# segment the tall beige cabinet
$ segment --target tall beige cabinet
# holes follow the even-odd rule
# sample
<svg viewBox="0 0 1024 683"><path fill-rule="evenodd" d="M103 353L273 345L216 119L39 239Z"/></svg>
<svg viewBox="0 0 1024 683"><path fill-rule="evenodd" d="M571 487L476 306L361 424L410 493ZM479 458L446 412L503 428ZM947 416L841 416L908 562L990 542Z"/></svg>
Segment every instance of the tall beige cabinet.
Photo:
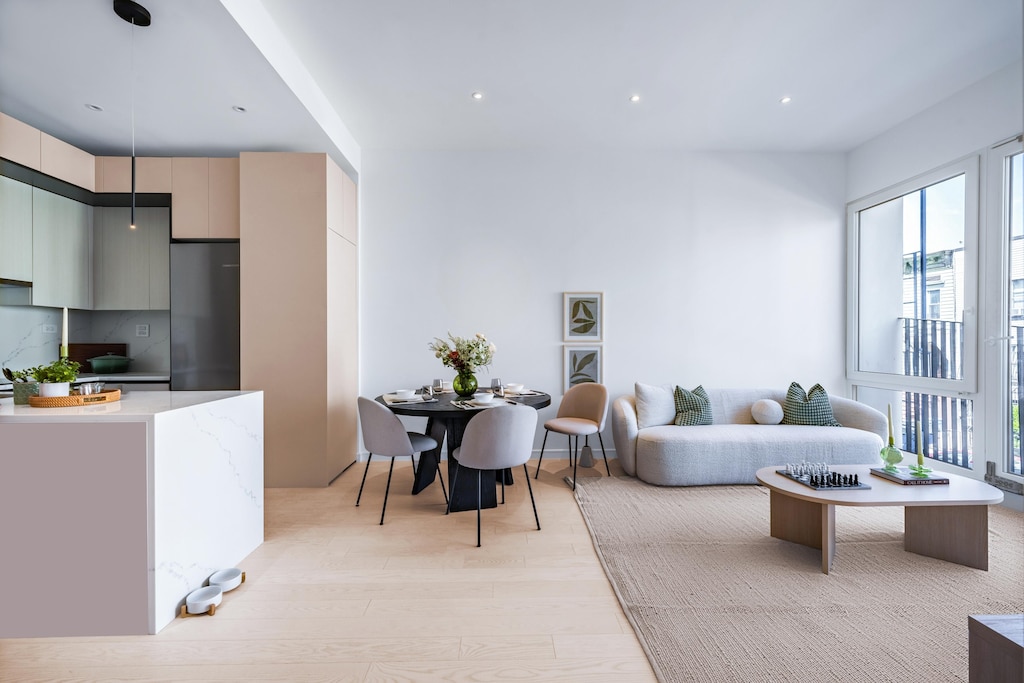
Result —
<svg viewBox="0 0 1024 683"><path fill-rule="evenodd" d="M239 163L241 286L241 389L264 391L265 483L268 487L324 487L356 458L357 440L358 345L357 322L357 243L356 184L324 153L241 153Z"/></svg>

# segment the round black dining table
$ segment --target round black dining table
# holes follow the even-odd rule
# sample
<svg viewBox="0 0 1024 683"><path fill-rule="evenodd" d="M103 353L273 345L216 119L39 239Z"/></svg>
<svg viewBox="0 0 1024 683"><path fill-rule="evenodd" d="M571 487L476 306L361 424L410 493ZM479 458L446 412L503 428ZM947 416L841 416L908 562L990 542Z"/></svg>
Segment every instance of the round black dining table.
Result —
<svg viewBox="0 0 1024 683"><path fill-rule="evenodd" d="M457 463L454 457L454 451L461 443L466 426L475 415L494 408L463 408L453 405L453 401L465 400L454 393L442 393L434 396L434 401L420 401L388 404L382 395L375 399L385 405L397 415L427 417L426 433L438 443L438 448L422 452L415 475L412 493L417 494L435 481L436 465L440 460L442 444L447 441L448 469L448 481L452 482ZM449 491L451 511L472 510L477 509L477 491L473 477L462 477L457 479L457 489ZM532 392L525 396L510 395L503 397L495 397L493 401L505 401L540 409L551 404L550 394L539 392ZM497 497L495 487L483 487L481 507L497 507ZM495 482L503 481L507 485L514 483L510 469L496 473Z"/></svg>

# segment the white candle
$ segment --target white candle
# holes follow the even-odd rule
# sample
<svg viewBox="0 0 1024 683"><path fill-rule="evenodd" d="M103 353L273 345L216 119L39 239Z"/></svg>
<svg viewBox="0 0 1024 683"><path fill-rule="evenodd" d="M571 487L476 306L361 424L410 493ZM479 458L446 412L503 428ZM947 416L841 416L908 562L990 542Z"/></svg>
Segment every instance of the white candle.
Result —
<svg viewBox="0 0 1024 683"><path fill-rule="evenodd" d="M60 352L61 357L67 357L68 353L68 309L64 306L62 314L62 332Z"/></svg>

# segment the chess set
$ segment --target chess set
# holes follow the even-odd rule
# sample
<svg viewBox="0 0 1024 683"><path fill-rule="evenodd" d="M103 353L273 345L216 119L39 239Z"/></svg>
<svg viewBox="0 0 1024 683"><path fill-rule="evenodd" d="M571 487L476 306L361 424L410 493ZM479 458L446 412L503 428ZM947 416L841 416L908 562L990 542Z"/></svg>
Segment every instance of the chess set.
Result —
<svg viewBox="0 0 1024 683"><path fill-rule="evenodd" d="M808 463L804 462L797 464L787 464L785 469L776 470L777 473L811 488L817 490L847 490L870 489L872 486L860 482L858 474L841 474L830 470L826 463Z"/></svg>

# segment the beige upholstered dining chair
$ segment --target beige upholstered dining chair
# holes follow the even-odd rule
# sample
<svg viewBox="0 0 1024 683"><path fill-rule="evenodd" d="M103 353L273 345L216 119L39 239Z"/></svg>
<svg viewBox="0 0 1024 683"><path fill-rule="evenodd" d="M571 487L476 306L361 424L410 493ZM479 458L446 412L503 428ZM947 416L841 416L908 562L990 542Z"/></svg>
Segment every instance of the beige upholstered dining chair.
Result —
<svg viewBox="0 0 1024 683"><path fill-rule="evenodd" d="M522 465L533 508L537 529L541 528L526 464L532 454L533 441L537 422L537 410L523 406L507 406L487 409L472 418L467 424L461 444L452 454L457 463L451 484L454 489L460 469L477 470L477 547L481 546L481 470L500 470ZM487 485L495 486L493 478Z"/></svg>
<svg viewBox="0 0 1024 683"><path fill-rule="evenodd" d="M370 462L374 454L391 458L380 523L383 524L395 457L411 457L415 471L414 455L438 447L437 441L426 435L414 432L407 432L399 418L389 408L374 400L358 396L358 409L364 444L368 452L367 461L355 506L359 506ZM436 463L437 472L447 506L448 499L439 463Z"/></svg>
<svg viewBox="0 0 1024 683"><path fill-rule="evenodd" d="M569 441L570 462L573 466L573 490L575 490L576 477L578 462L578 437L582 435L585 439L585 446L589 445L589 435L597 433L607 471L610 477L610 470L601 434L604 428L607 409L607 390L604 385L596 383L583 383L571 387L564 395L555 418L544 423L545 434L535 476L538 477L548 435L551 431L568 435Z"/></svg>

